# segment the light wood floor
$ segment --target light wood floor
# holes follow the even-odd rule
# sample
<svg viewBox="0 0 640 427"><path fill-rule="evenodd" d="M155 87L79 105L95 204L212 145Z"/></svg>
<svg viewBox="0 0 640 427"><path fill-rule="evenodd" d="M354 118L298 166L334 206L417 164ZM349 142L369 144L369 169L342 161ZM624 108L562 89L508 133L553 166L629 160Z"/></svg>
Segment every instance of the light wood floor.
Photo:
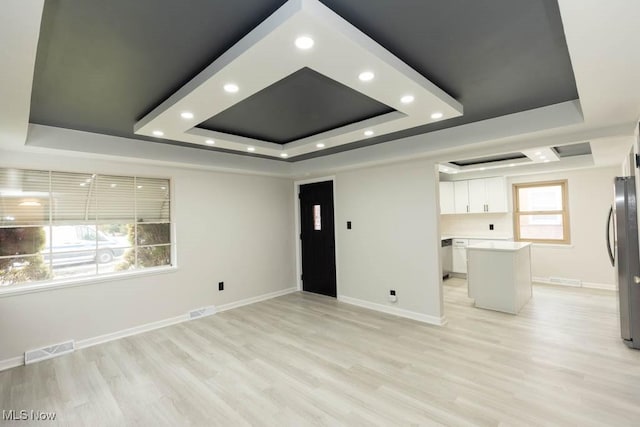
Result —
<svg viewBox="0 0 640 427"><path fill-rule="evenodd" d="M308 425L490 425L639 426L640 418L640 351L629 350L620 342L614 292L546 286L535 286L534 297L518 317L474 308L467 297L465 281L450 279L445 287L447 327L435 327L347 305L325 297L298 293L75 352L69 355L0 373L1 409L57 411L58 420L38 425L90 426L141 425L303 426Z"/></svg>

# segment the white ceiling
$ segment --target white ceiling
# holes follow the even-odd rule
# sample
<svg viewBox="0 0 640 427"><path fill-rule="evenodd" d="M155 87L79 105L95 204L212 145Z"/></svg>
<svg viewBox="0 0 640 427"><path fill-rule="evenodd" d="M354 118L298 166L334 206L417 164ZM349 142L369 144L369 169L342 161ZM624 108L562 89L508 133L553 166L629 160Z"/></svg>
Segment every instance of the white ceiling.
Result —
<svg viewBox="0 0 640 427"><path fill-rule="evenodd" d="M452 160L464 153L465 158L588 141L592 143L593 159L587 166L619 165L633 140L640 114L640 2L628 0L558 0L580 100L542 108L318 158L292 163L213 152L193 153L199 150L168 146L160 149L154 143L32 125L27 136L31 87L43 0L4 0L0 8L0 138L0 149L46 151L53 148L80 152L87 156L113 156L139 161L181 164L186 166L298 177L333 172L343 169L419 157L428 157L438 161Z"/></svg>

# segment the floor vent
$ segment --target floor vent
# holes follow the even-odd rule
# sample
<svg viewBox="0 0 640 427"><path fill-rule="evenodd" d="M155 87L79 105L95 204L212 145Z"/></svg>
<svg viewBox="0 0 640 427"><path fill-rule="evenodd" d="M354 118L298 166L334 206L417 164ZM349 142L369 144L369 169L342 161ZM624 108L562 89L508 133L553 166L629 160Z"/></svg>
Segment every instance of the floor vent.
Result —
<svg viewBox="0 0 640 427"><path fill-rule="evenodd" d="M577 279L571 279L555 277L550 277L549 280L550 283L566 285L571 286L580 287L583 285L582 284L581 280Z"/></svg>
<svg viewBox="0 0 640 427"><path fill-rule="evenodd" d="M25 352L25 364L29 364L48 359L72 352L75 350L75 344L73 340L61 343L38 349L32 350Z"/></svg>
<svg viewBox="0 0 640 427"><path fill-rule="evenodd" d="M216 313L216 310L214 306L208 306L210 307L206 307L194 310L189 312L189 318L190 320L212 315Z"/></svg>

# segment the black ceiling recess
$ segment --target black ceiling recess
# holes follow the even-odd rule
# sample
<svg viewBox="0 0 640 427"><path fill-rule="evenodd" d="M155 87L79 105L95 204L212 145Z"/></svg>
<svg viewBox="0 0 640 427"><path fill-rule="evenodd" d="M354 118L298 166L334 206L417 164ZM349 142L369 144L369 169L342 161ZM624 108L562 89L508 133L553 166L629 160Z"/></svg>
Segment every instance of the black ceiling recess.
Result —
<svg viewBox="0 0 640 427"><path fill-rule="evenodd" d="M450 163L460 167L491 163L512 160L527 158L523 153L518 152L516 153L512 153L502 154L471 159L451 161Z"/></svg>
<svg viewBox="0 0 640 427"><path fill-rule="evenodd" d="M583 155L588 155L592 153L589 141L583 143L579 143L560 146L553 147L553 149L561 158L568 157Z"/></svg>
<svg viewBox="0 0 640 427"><path fill-rule="evenodd" d="M196 75L281 6L285 0L134 0L46 0L44 10L35 67L30 120L34 123L182 145L188 144L145 137L133 134L133 126L141 118ZM463 116L296 157L292 161L319 156L567 101L578 98L557 1L553 0L467 0L447 1L425 0L322 0L326 5L459 101L465 107ZM266 97L224 113L213 119L216 126L245 133L250 129L237 127L244 110L261 104L266 109L281 110L280 129L261 123L259 118L244 117L255 122L255 133L281 142L378 113L383 109L338 89L319 97L317 89L325 85L317 82L305 72L299 81L312 83L306 90L316 101L335 106L345 102L344 108L318 119L318 106L295 112L297 117L284 117L300 100L298 94L282 86L282 97ZM256 73L264 65L256 64Z"/></svg>
<svg viewBox="0 0 640 427"><path fill-rule="evenodd" d="M396 110L383 104L308 68L304 68L229 108L197 126L210 130L233 134L282 144L390 112Z"/></svg>

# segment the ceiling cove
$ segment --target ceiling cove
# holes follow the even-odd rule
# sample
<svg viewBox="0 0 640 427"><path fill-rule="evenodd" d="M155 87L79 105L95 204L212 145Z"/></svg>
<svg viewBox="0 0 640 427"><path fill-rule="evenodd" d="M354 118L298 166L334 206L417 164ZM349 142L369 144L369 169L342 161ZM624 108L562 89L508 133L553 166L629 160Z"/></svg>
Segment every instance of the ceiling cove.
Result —
<svg viewBox="0 0 640 427"><path fill-rule="evenodd" d="M44 2L31 95L29 122L33 124L110 135L174 146L296 162L383 143L392 151L396 140L573 101L578 97L557 0L461 0L454 2L402 0L367 0L365 4L351 0L322 0L318 2L286 2L282 0L190 0L186 3L169 0L112 0L52 0ZM391 74L370 69L374 64L359 60L351 63L357 71L339 68L350 51L383 59L390 56L404 64L398 79L409 82L417 73L464 106L463 114L433 120L425 114L426 123L394 130L390 127L416 117L406 112L423 99L387 79L399 70L393 68ZM207 94L213 103L227 102L217 112L181 108L164 129L152 129L150 133L133 133L138 124L186 87L196 85L215 64L233 70L233 77L247 79L237 83L237 92L224 92L224 85ZM342 30L329 31L327 39L303 31L287 34L282 30L303 16L323 28L322 15L329 15L343 23ZM231 135L241 144L228 149L208 131ZM251 61L251 67L240 67L241 63L272 41L275 48L262 50L262 61ZM307 4L314 4L320 13L304 12ZM336 37L344 41L338 50L324 48L334 46ZM367 93L380 85L390 93ZM323 58L319 67L312 63L317 55ZM295 44L299 37L311 46ZM234 72L243 69L247 77Z"/></svg>

